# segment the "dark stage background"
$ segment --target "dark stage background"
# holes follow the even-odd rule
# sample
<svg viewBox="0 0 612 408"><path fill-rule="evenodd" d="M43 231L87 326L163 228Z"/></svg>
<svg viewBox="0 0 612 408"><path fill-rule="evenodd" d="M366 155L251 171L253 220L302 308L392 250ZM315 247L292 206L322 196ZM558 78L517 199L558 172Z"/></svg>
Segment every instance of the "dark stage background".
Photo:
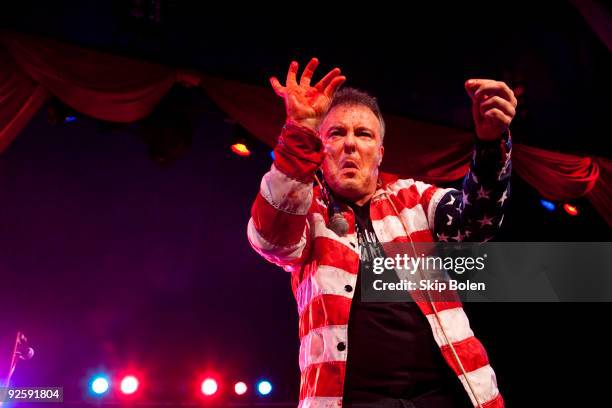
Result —
<svg viewBox="0 0 612 408"><path fill-rule="evenodd" d="M217 372L227 390L233 379L269 378L275 387L267 402L297 401L299 379L297 313L286 273L264 262L248 246L245 229L261 176L270 168L269 148L252 140L253 156L243 159L228 151L236 128L198 89L174 88L161 107L182 112L181 134L191 142L178 158L162 165L151 158L145 122L117 126L81 116L71 123L51 124L48 111L57 101L46 104L0 159L0 368L8 363L8 346L18 328L25 332L36 350L34 359L19 364L13 380L14 385L64 385L65 400L81 401L88 376L98 370L114 372L133 366L144 374L145 400L192 401L196 382L202 372ZM383 111L459 128L470 128L469 102L462 85L468 77L492 77L525 85L525 96L513 132L516 141L552 150L609 157L609 53L571 3L560 2L539 13L520 5L500 15L466 10L441 18L429 10L399 15L390 10L380 17L365 12L356 17L326 16L316 24L298 20L280 23L252 17L213 16L180 1L164 1L159 20L131 15L134 2L46 2L40 5L26 0L0 13L3 27L169 65L193 68L206 73L266 87L269 75L283 75L292 57L304 62L311 56L319 56L325 70L339 64L349 77L349 83L379 96ZM609 304L471 304L465 305L475 332L486 346L502 392L509 407L604 400L607 377L593 371L609 361L605 331L612 309ZM582 210L579 218L541 208L537 191L514 176L512 204L499 241L609 241L609 228L585 199L573 202Z"/></svg>

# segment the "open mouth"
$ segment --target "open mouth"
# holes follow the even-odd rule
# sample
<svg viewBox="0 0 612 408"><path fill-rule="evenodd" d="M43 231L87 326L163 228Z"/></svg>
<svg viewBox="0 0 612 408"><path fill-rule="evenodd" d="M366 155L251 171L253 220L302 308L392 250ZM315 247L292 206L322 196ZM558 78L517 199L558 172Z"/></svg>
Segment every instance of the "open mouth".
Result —
<svg viewBox="0 0 612 408"><path fill-rule="evenodd" d="M354 162L349 160L344 162L341 168L344 169L358 169L358 165Z"/></svg>

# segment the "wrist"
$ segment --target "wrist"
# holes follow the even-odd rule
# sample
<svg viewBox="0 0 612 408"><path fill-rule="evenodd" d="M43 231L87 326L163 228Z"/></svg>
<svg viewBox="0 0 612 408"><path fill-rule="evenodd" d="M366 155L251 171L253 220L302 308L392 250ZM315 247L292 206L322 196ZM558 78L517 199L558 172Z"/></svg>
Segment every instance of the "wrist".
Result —
<svg viewBox="0 0 612 408"><path fill-rule="evenodd" d="M306 128L318 134L318 130L320 122L320 119L316 118L309 118L295 119L288 117L285 124L293 125Z"/></svg>

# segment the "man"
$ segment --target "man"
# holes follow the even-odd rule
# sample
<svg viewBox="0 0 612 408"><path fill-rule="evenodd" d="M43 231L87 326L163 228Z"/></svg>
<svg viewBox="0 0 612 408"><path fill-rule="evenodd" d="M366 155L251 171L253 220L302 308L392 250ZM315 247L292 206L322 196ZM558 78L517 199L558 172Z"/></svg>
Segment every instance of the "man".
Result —
<svg viewBox="0 0 612 408"><path fill-rule="evenodd" d="M460 302L364 302L357 287L371 259L359 250L369 244L377 247L386 242L488 240L501 223L509 192L510 146L508 127L515 113L516 99L506 84L484 79L468 80L465 85L472 100L477 139L473 162L461 190L443 189L417 181L378 176L383 154L384 122L375 99L364 93L351 89L335 92L346 79L337 67L312 87L311 80L319 61L312 59L297 82L298 63L291 62L285 86L271 77L272 88L285 100L287 119L275 149L275 160L269 172L264 175L248 227L248 237L252 247L265 258L290 272L293 292L297 302L299 317L301 387L300 407L374 406L397 407L458 407L463 406L500 407L504 405L483 346L474 336ZM347 234L330 230L330 209L337 206L348 223ZM318 168L323 172L325 186L312 187Z"/></svg>

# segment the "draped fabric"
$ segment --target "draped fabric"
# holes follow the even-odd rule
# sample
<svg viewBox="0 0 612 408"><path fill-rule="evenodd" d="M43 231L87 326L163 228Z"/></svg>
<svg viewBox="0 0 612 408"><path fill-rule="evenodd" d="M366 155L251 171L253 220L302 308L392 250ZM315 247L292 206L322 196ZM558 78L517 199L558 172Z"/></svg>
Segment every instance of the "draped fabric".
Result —
<svg viewBox="0 0 612 408"><path fill-rule="evenodd" d="M55 41L20 35L4 34L2 38L2 44L24 74L75 110L98 119L116 122L131 122L142 118L149 114L162 97L166 94L175 81L175 70L160 65L94 51L71 45L62 44Z"/></svg>
<svg viewBox="0 0 612 408"><path fill-rule="evenodd" d="M44 88L22 72L5 49L0 42L0 152L2 152L14 139L49 97L49 93Z"/></svg>
<svg viewBox="0 0 612 408"><path fill-rule="evenodd" d="M597 157L596 161L600 169L600 173L597 181L594 186L586 195L596 210L606 221L609 226L612 226L612 206L610 202L612 195L612 161L607 159Z"/></svg>
<svg viewBox="0 0 612 408"><path fill-rule="evenodd" d="M592 158L547 151L539 148L516 144L513 158L516 173L537 189L544 198L556 200L567 200L585 195L593 188L599 177L599 166Z"/></svg>
<svg viewBox="0 0 612 408"><path fill-rule="evenodd" d="M17 135L51 95L56 97L80 113L102 120L117 122L132 122L146 117L175 83L191 86L199 85L226 114L263 142L271 146L275 145L284 117L283 104L271 89L208 76L65 44L52 40L19 34L2 32L0 36L0 153L7 148ZM431 183L442 183L458 180L467 172L474 139L470 132L413 120L398 116L386 115L387 135L385 139L385 157L382 170ZM598 157L585 157L549 151L515 143L513 169L546 199L564 201L586 196L610 226L612 226L612 207L610 203L612 188L612 167L609 159Z"/></svg>

